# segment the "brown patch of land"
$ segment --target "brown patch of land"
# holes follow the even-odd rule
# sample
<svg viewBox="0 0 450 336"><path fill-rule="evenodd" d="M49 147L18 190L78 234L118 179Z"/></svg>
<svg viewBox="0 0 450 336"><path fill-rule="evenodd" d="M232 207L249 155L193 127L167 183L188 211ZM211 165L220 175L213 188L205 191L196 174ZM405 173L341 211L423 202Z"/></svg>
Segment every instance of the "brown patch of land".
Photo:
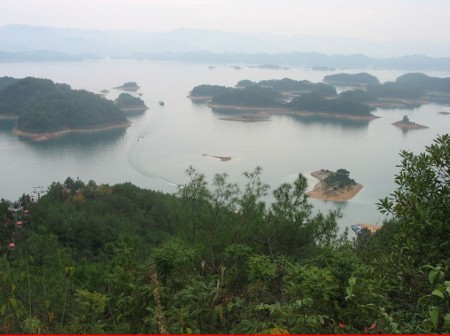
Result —
<svg viewBox="0 0 450 336"><path fill-rule="evenodd" d="M358 224L361 228L362 229L367 229L372 233L374 233L380 229L381 229L381 226L380 226L373 224Z"/></svg>
<svg viewBox="0 0 450 336"><path fill-rule="evenodd" d="M72 133L88 133L95 132L104 131L129 127L132 123L128 122L127 123L114 125L103 126L94 128L80 129L66 129L53 132L36 133L23 131L14 127L13 132L18 136L27 138L33 141L44 141L55 138L60 137Z"/></svg>
<svg viewBox="0 0 450 336"><path fill-rule="evenodd" d="M232 157L222 156L217 156L205 154L201 155L203 156L206 156L215 158L220 159L220 161L224 162L229 161L233 158Z"/></svg>
<svg viewBox="0 0 450 336"><path fill-rule="evenodd" d="M406 130L415 129L421 129L430 128L427 126L422 125L412 122L408 122L398 121L391 124L402 129L408 129Z"/></svg>
<svg viewBox="0 0 450 336"><path fill-rule="evenodd" d="M363 185L358 183L352 186L347 187L343 188L338 188L329 185L324 181L332 172L325 170L321 170L310 173L311 175L320 181L314 187L312 191L308 192L308 195L312 198L323 200L339 202L344 202L349 200L353 198L363 187Z"/></svg>

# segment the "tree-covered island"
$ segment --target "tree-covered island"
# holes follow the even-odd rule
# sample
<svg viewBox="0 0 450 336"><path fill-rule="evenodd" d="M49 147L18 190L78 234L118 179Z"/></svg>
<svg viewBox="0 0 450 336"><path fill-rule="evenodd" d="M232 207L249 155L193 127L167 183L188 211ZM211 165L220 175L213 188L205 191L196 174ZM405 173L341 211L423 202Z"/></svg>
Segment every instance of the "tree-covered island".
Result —
<svg viewBox="0 0 450 336"><path fill-rule="evenodd" d="M331 118L362 120L369 120L377 118L371 112L378 108L392 108L396 107L413 108L429 102L450 103L450 78L444 78L432 77L418 73L405 74L399 77L393 82L380 83L376 77L366 73L358 74L337 74L324 77L325 83L314 83L304 80L299 81L287 78L255 82L248 80L240 80L235 87L229 87L214 85L200 85L193 88L189 95L190 99L194 101L208 102L212 109L220 111L236 111L244 114L249 120L253 114L256 118L261 112L272 113L286 113L301 116L317 116ZM338 94L335 87L327 83L332 83L337 86L357 86L357 89L343 91Z"/></svg>
<svg viewBox="0 0 450 336"><path fill-rule="evenodd" d="M234 88L214 85L201 85L193 88L189 95L192 100L199 100L208 101L213 110L231 110L246 113L246 117L254 116L261 117L260 112L273 113L283 113L307 116L316 115L325 117L370 120L376 118L371 112L374 108L367 105L362 99L358 99L344 95L338 95L334 86L322 83L314 83L305 80L299 81L285 78L280 80L265 80L258 82L246 80L239 81Z"/></svg>
<svg viewBox="0 0 450 336"><path fill-rule="evenodd" d="M124 114L113 102L93 93L83 90L73 90L68 84L59 84L47 79L27 77L13 81L4 78L0 79L0 114L3 118L17 119L16 126L14 130L16 134L36 140L45 140L49 138L66 134L72 132L78 132L95 131L128 127L129 123ZM1 85L4 81L9 81L9 85Z"/></svg>
<svg viewBox="0 0 450 336"><path fill-rule="evenodd" d="M136 91L141 87L135 82L126 82L120 86L114 87L114 89L116 89L126 91Z"/></svg>
<svg viewBox="0 0 450 336"><path fill-rule="evenodd" d="M355 182L354 180L350 178L350 171L341 168L334 172L322 169L321 170L312 172L311 175L318 179L320 181L315 186L308 194L310 197L325 200L341 202L346 201L354 197L363 187L363 185Z"/></svg>
<svg viewBox="0 0 450 336"><path fill-rule="evenodd" d="M123 111L129 113L141 113L145 112L148 108L145 104L145 102L140 98L139 97L135 97L128 93L121 93L115 101L116 106L120 108Z"/></svg>

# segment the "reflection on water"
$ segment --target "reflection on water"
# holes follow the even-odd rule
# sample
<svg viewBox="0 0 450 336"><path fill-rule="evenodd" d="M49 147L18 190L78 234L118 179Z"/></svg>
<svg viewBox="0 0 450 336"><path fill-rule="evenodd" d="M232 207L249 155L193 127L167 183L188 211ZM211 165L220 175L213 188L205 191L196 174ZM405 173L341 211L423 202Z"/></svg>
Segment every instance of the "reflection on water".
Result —
<svg viewBox="0 0 450 336"><path fill-rule="evenodd" d="M308 125L318 125L335 126L348 129L367 129L371 120L360 120L340 119L331 117L321 116L312 116L292 115L293 119L303 124Z"/></svg>
<svg viewBox="0 0 450 336"><path fill-rule="evenodd" d="M123 143L126 136L126 129L114 129L112 130L107 130L99 132L73 133L60 137L50 139L46 141L32 141L25 139L21 140L28 144L32 149L41 152L45 152L49 151L54 152L64 152L68 150L93 149L103 150L109 147L115 147Z"/></svg>

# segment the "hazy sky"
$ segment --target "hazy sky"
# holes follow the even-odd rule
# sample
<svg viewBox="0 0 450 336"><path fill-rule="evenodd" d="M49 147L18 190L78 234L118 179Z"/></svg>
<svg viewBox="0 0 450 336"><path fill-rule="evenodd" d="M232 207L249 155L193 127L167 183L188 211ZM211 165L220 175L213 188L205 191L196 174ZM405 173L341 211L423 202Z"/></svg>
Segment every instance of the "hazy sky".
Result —
<svg viewBox="0 0 450 336"><path fill-rule="evenodd" d="M450 12L450 0L0 0L0 26L16 23L46 26L92 29L132 29L157 32L185 28L217 29L230 32L264 32L361 38L367 41L378 42L392 41L397 39L424 40L450 44L449 24Z"/></svg>

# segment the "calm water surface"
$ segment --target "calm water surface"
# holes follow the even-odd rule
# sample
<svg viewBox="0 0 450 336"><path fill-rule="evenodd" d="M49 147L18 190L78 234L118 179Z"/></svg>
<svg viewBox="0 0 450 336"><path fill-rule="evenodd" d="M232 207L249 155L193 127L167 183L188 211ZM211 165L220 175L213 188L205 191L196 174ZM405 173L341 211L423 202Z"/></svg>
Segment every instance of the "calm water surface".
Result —
<svg viewBox="0 0 450 336"><path fill-rule="evenodd" d="M132 124L127 130L85 135L73 135L45 142L37 143L21 140L10 132L13 122L0 123L0 197L14 201L24 193L31 193L36 186L46 187L53 181L63 182L68 176L88 181L111 184L129 181L141 187L175 193L177 184L186 184L185 170L191 165L211 179L215 173L228 172L231 180L243 184L245 180L241 173L263 166L263 180L274 188L285 182L292 182L300 172L308 176L310 172L322 168L332 169L347 168L354 179L365 186L352 201L341 203L311 200L318 210L341 208L345 217L340 222L341 227L360 222L381 224L382 219L374 203L395 190L394 175L398 170L399 150L404 149L420 152L439 134L450 133L450 117L437 112L450 110L448 106L429 104L413 110L395 109L378 109L374 114L382 118L365 123L337 122L301 119L288 116L272 116L269 121L249 123L221 120L222 115L210 110L207 106L193 103L186 97L193 87L200 84L213 84L233 86L241 79L259 80L289 77L298 80L320 81L329 72L311 71L299 68L276 70L245 68L238 70L223 65L211 70L206 64L199 65L165 62L107 60L98 62L23 64L0 64L0 76L24 77L29 76L45 78L69 84L75 89L84 89L98 93L104 89L111 90L106 98L115 99L121 91L111 89L128 81L136 81L141 87L140 92L149 110L143 115L130 117ZM406 115L413 121L427 125L429 129L404 132L390 124ZM342 70L349 73L366 71L378 77L382 82L394 80L405 72L381 70ZM224 162L201 154L232 157L232 161ZM431 76L448 77L449 73L427 72ZM165 100L165 107L159 106L158 100ZM308 177L311 186L317 181Z"/></svg>

